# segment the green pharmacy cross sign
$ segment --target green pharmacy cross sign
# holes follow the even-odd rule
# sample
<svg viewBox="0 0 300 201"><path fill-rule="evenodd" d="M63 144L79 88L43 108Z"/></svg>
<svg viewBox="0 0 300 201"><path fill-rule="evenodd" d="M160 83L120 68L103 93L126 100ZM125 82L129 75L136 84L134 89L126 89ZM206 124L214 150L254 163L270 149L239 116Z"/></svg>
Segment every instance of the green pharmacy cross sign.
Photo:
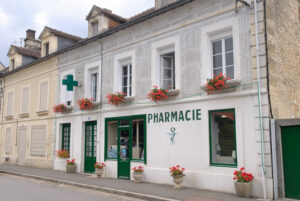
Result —
<svg viewBox="0 0 300 201"><path fill-rule="evenodd" d="M67 79L63 79L62 82L63 85L67 85L67 91L73 91L73 87L78 86L78 81L74 81L73 79L73 75L67 75Z"/></svg>

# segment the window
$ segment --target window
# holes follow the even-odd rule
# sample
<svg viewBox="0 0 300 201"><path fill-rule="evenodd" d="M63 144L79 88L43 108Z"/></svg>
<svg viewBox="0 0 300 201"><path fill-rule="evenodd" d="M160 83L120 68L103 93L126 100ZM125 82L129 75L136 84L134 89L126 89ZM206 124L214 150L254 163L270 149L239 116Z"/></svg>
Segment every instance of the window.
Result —
<svg viewBox="0 0 300 201"><path fill-rule="evenodd" d="M44 44L45 50L45 56L49 55L49 43L45 43L47 44Z"/></svg>
<svg viewBox="0 0 300 201"><path fill-rule="evenodd" d="M232 166L237 167L236 139L235 135L236 131L235 124L235 109L230 109L226 110L217 110L209 112L210 136L210 165Z"/></svg>
<svg viewBox="0 0 300 201"><path fill-rule="evenodd" d="M40 98L39 107L39 111L44 111L48 110L48 81L43 81L42 83L41 81L40 88Z"/></svg>
<svg viewBox="0 0 300 201"><path fill-rule="evenodd" d="M12 58L11 63L12 70L14 70L15 66L15 60L13 59Z"/></svg>
<svg viewBox="0 0 300 201"><path fill-rule="evenodd" d="M93 73L95 74L91 74L91 98L95 99L94 100L95 103L97 101L97 97L98 83L98 73Z"/></svg>
<svg viewBox="0 0 300 201"><path fill-rule="evenodd" d="M160 60L161 65L160 66L161 74L160 79L161 87L165 89L175 89L175 53L173 52L165 54L164 54L160 56Z"/></svg>
<svg viewBox="0 0 300 201"><path fill-rule="evenodd" d="M234 79L234 67L233 48L233 40L232 36L213 41L212 42L212 49L213 69L213 74L218 75L221 73L224 74L232 79Z"/></svg>
<svg viewBox="0 0 300 201"><path fill-rule="evenodd" d="M46 132L47 134L46 126L32 126L31 133L30 153L33 156L45 156L46 152Z"/></svg>
<svg viewBox="0 0 300 201"><path fill-rule="evenodd" d="M152 64L151 74L152 86L156 85L160 88L168 89L173 90L180 90L180 37L178 36L168 38L158 41L154 42L151 46L151 50L152 56L151 60Z"/></svg>
<svg viewBox="0 0 300 201"><path fill-rule="evenodd" d="M9 92L8 94L7 103L7 116L11 116L13 115L12 112L13 107L12 109L13 105L13 92Z"/></svg>
<svg viewBox="0 0 300 201"><path fill-rule="evenodd" d="M122 68L122 91L128 95L126 96L132 96L132 65L130 64L126 64L128 65L123 65Z"/></svg>
<svg viewBox="0 0 300 201"><path fill-rule="evenodd" d="M107 122L107 158L112 159L116 159L117 157L117 144L118 136L118 123L117 121Z"/></svg>
<svg viewBox="0 0 300 201"><path fill-rule="evenodd" d="M93 24L92 22L92 26L93 36L94 36L98 34L98 22L94 22Z"/></svg>
<svg viewBox="0 0 300 201"><path fill-rule="evenodd" d="M10 154L11 152L11 128L9 127L10 128L6 128L6 137L5 148L5 152L6 154Z"/></svg>
<svg viewBox="0 0 300 201"><path fill-rule="evenodd" d="M62 124L62 144L61 149L63 150L70 151L70 128L71 124L69 123L65 124Z"/></svg>
<svg viewBox="0 0 300 201"><path fill-rule="evenodd" d="M29 87L25 87L24 89L23 87L22 98L22 114L28 113L29 111Z"/></svg>
<svg viewBox="0 0 300 201"><path fill-rule="evenodd" d="M140 120L133 120L132 127L132 159L139 160L143 160L144 158L144 120L142 119Z"/></svg>

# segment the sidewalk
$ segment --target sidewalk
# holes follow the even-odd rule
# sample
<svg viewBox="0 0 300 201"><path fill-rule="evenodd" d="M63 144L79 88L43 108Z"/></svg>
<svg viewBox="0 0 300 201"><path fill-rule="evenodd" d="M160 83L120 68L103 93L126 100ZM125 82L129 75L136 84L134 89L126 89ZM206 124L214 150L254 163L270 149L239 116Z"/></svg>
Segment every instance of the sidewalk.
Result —
<svg viewBox="0 0 300 201"><path fill-rule="evenodd" d="M240 198L232 194L223 193L189 188L185 188L178 190L174 190L172 187L174 186L167 185L147 183L136 183L132 181L115 179L103 178L100 179L86 174L68 174L64 172L51 170L28 167L23 166L7 165L0 165L0 173L16 175L26 177L43 180L51 182L65 184L85 188L97 190L115 194L138 198L146 200L161 201L181 200L188 201L246 201L257 200L255 199L248 199Z"/></svg>

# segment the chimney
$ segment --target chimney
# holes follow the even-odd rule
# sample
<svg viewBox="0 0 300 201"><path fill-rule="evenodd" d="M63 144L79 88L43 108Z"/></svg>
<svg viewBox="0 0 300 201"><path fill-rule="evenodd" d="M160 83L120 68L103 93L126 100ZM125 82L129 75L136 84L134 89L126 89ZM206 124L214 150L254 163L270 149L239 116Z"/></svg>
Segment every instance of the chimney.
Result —
<svg viewBox="0 0 300 201"><path fill-rule="evenodd" d="M31 29L28 29L26 32L26 38L24 40L25 44L24 47L27 48L31 49L40 50L41 48L41 42L39 40L35 39L35 35L36 31Z"/></svg>
<svg viewBox="0 0 300 201"><path fill-rule="evenodd" d="M37 31L29 29L26 31L26 39L35 39L35 32Z"/></svg>
<svg viewBox="0 0 300 201"><path fill-rule="evenodd" d="M155 8L158 9L159 9L175 2L179 0L155 0Z"/></svg>

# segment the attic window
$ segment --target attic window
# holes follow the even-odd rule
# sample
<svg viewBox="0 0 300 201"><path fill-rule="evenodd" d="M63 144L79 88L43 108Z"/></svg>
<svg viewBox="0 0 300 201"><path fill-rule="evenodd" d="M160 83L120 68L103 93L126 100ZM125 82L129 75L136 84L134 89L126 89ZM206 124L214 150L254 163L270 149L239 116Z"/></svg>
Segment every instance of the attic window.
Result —
<svg viewBox="0 0 300 201"><path fill-rule="evenodd" d="M45 52L45 56L49 55L49 43L45 43L47 44L44 44Z"/></svg>
<svg viewBox="0 0 300 201"><path fill-rule="evenodd" d="M97 35L98 33L98 22L96 21L97 22L93 22L92 25L93 36Z"/></svg>
<svg viewBox="0 0 300 201"><path fill-rule="evenodd" d="M15 60L13 59L12 58L11 63L12 71L15 67Z"/></svg>

